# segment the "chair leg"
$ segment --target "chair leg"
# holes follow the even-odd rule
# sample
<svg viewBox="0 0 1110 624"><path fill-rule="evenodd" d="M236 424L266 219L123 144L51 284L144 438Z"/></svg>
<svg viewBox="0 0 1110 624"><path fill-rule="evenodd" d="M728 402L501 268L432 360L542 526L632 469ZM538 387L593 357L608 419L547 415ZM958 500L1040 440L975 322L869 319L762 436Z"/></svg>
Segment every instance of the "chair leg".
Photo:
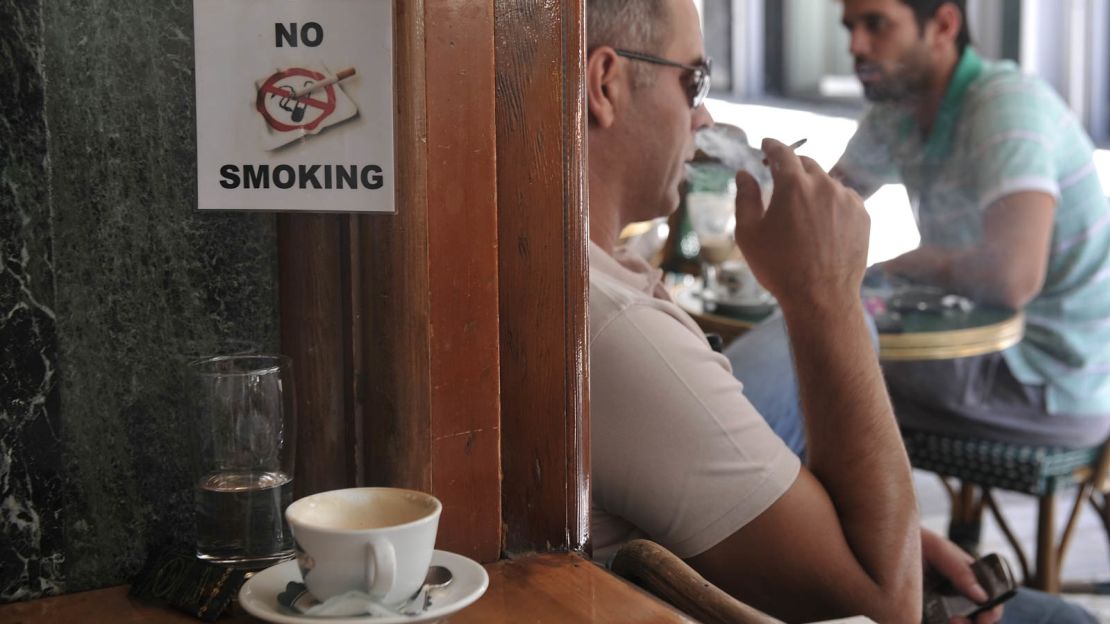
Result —
<svg viewBox="0 0 1110 624"><path fill-rule="evenodd" d="M1096 512L1103 525L1109 540L1110 538L1110 497L1105 493L1095 489L1091 494L1088 500Z"/></svg>
<svg viewBox="0 0 1110 624"><path fill-rule="evenodd" d="M1110 542L1110 495L1098 489L1094 489L1087 500L1096 512L1098 517L1102 523L1108 542Z"/></svg>
<svg viewBox="0 0 1110 624"><path fill-rule="evenodd" d="M1022 574L1022 583L1030 586L1033 582L1033 577L1024 548L1016 536L1006 520L988 488L983 488L983 500L992 513L997 523L1013 550L1018 559Z"/></svg>
<svg viewBox="0 0 1110 624"><path fill-rule="evenodd" d="M953 497L948 534L949 539L971 554L977 557L981 533L983 500L976 497L977 486L967 482L961 482L960 489L957 496Z"/></svg>
<svg viewBox="0 0 1110 624"><path fill-rule="evenodd" d="M1059 593L1060 578L1056 548L1054 543L1055 529L1055 495L1050 494L1040 497L1039 502L1039 513L1037 533L1036 571L1032 584L1033 588L1052 593Z"/></svg>
<svg viewBox="0 0 1110 624"><path fill-rule="evenodd" d="M1059 540L1059 544L1057 548L1057 559L1056 564L1058 569L1062 570L1066 554L1070 545L1071 538L1074 534L1083 505L1085 500L1090 500L1094 493L1094 486L1090 481L1086 481L1078 488L1072 509L1069 515L1063 532Z"/></svg>

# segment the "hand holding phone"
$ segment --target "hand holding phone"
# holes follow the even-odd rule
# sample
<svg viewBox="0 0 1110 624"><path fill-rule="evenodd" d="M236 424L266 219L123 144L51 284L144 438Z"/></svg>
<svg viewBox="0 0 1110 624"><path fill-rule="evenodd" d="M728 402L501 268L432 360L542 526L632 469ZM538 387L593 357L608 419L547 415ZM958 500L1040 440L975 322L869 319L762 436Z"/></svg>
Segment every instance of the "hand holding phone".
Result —
<svg viewBox="0 0 1110 624"><path fill-rule="evenodd" d="M952 617L959 616L972 619L977 615L992 608L1010 598L1016 593L1016 584L1007 562L997 554L990 554L972 563L971 567L979 583L987 593L988 598L985 602L977 603L964 595L949 582L945 580L925 590L923 624L947 624Z"/></svg>

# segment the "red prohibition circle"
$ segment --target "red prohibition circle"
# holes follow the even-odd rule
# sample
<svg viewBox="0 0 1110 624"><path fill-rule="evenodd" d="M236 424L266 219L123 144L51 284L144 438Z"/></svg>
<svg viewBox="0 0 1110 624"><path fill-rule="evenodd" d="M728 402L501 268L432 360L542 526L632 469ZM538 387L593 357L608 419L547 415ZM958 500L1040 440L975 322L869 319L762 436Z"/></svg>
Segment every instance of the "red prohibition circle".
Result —
<svg viewBox="0 0 1110 624"><path fill-rule="evenodd" d="M320 90L327 95L327 101L319 100L314 97L319 91L312 95L301 98L300 102L321 110L320 114L309 123L297 125L290 125L276 119L270 114L265 105L266 96L289 97L288 92L276 86L279 81L289 77L301 76L317 81L325 80L326 76L318 72L302 68L292 68L277 72L270 76L257 91L256 108L271 127L280 132L286 132L301 129L312 131L336 109L336 100L334 85L329 85Z"/></svg>

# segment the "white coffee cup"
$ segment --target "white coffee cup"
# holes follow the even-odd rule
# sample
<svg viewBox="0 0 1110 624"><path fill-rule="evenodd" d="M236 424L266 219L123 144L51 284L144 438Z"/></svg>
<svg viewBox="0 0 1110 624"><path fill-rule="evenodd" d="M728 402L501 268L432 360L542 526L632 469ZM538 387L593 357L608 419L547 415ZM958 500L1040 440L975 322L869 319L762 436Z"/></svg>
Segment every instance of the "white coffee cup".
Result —
<svg viewBox="0 0 1110 624"><path fill-rule="evenodd" d="M719 292L717 294L719 300L729 303L744 305L764 304L772 300L771 296L758 281L745 261L734 261L723 262L718 271Z"/></svg>
<svg viewBox="0 0 1110 624"><path fill-rule="evenodd" d="M422 585L432 558L442 505L434 496L418 491L390 488L352 488L322 492L299 499L287 507L285 515L292 530L298 564L305 584L314 597L321 601L352 591L364 592L382 605L397 605L412 596Z"/></svg>

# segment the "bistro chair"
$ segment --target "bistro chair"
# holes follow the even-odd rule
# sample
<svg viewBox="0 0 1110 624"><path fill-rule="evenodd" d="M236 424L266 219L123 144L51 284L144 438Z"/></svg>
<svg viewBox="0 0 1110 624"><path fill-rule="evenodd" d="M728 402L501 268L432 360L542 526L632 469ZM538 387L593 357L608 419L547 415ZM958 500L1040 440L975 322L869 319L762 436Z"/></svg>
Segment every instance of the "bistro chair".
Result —
<svg viewBox="0 0 1110 624"><path fill-rule="evenodd" d="M1107 506L1108 472L1110 468L1110 443L1086 449L1069 449L1053 447L1019 445L977 438L932 433L904 428L902 433L911 464L916 468L939 474L952 500L949 538L972 551L977 545L979 528L984 506L989 509L1017 555L1026 586L1055 593L1061 590L1060 569L1084 503L1092 504L1110 537L1110 511ZM1023 493L1037 498L1039 510L1036 531L1036 567L1031 570L1025 551L1010 528L992 494L997 489ZM1055 505L1057 494L1070 487L1076 488L1076 496L1062 534L1057 541Z"/></svg>
<svg viewBox="0 0 1110 624"><path fill-rule="evenodd" d="M621 547L611 561L610 567L613 572L635 584L694 619L705 624L782 624L782 622L738 600L709 582L678 557L657 543L643 539L630 541Z"/></svg>

